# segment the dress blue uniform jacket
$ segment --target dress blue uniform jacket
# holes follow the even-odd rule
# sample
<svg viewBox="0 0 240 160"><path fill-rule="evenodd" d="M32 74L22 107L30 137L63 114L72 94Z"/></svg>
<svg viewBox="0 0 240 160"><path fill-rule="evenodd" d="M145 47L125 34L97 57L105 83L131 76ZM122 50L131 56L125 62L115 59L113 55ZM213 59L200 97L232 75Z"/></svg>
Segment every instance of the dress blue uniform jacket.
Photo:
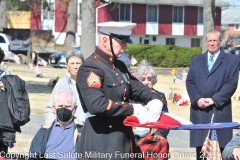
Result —
<svg viewBox="0 0 240 160"><path fill-rule="evenodd" d="M134 110L132 104L128 102L130 98L136 101L146 104L153 99L162 99L159 95L152 91L149 87L144 85L133 76L122 61L114 59L114 57L109 56L98 48L96 50L80 67L78 71L76 83L83 109L93 115L95 115L86 119L80 141L81 146L79 151L85 156L84 159L96 158L97 159L108 159L111 157L98 157L102 155L108 155L104 153L109 153L109 156L112 155L111 159L131 159L128 154L136 152L133 149L135 145L133 133L131 127L124 126L123 121L126 117L132 115ZM100 154L90 154L94 151Z"/></svg>
<svg viewBox="0 0 240 160"><path fill-rule="evenodd" d="M208 70L208 51L203 54L193 57L191 61L189 70L186 82L187 91L190 98L191 103L190 114L190 121L194 124L202 124L211 123L211 118L214 112L214 116L213 123L226 122L232 122L232 113L231 98L237 88L238 82L239 71L238 64L238 58L234 55L223 53L225 52L221 51L218 56L210 72ZM207 135L208 130L190 130L190 146L193 147L202 146L205 139ZM222 148L231 140L232 136L232 129L227 129L225 130L217 130L217 134L219 142L220 147ZM204 109L202 109L197 106L197 101L201 98L213 98L214 104Z"/></svg>

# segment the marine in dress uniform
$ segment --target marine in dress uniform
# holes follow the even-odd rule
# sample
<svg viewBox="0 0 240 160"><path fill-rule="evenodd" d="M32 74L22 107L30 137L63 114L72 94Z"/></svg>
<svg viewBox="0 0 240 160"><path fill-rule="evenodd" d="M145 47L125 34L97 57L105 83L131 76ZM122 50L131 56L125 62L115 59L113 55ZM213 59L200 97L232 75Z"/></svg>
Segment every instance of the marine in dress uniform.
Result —
<svg viewBox="0 0 240 160"><path fill-rule="evenodd" d="M146 115L150 115L145 112L141 116L140 110L146 107L140 107L140 109L129 102L129 98L147 105L152 101L155 109L161 112L162 106L164 102L159 95L152 91L149 87L144 85L133 76L122 61L117 60L117 56L121 51L118 52L116 48L117 42L120 45L132 42L130 38L131 30L137 24L133 23L113 22L99 23L100 29L100 34L110 39L102 46L101 37L95 51L81 66L78 72L77 81L76 82L80 98L84 111L87 112L88 118L86 119L80 140L80 152L82 153L83 159L133 159L137 159L139 155L133 154L137 151L134 150L135 146L134 136L131 127L124 126L123 121L126 117L138 112L144 123L144 118L153 121L150 116L143 117ZM111 54L107 53L108 50L104 48L109 43L109 50L113 53Z"/></svg>

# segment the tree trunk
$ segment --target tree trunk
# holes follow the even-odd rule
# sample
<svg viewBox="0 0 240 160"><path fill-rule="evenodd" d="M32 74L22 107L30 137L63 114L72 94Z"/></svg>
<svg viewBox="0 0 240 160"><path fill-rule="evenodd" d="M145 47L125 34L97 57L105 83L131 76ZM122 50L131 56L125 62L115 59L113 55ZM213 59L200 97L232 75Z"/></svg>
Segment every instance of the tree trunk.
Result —
<svg viewBox="0 0 240 160"><path fill-rule="evenodd" d="M215 0L204 0L203 5L203 14L204 32L202 42L202 53L203 53L207 50L206 41L206 33L210 30L215 28Z"/></svg>
<svg viewBox="0 0 240 160"><path fill-rule="evenodd" d="M70 0L68 4L69 4L68 7L68 12L67 10L68 16L67 21L66 34L65 43L63 43L67 46L75 46L75 42L76 28L77 12L77 0Z"/></svg>
<svg viewBox="0 0 240 160"><path fill-rule="evenodd" d="M95 36L96 36L95 32L96 28L96 13L95 8L96 10L95 1L96 0L82 0L82 23L81 42L81 51L86 59L88 57L94 52L96 44L96 40Z"/></svg>
<svg viewBox="0 0 240 160"><path fill-rule="evenodd" d="M4 0L0 0L0 21L1 19L0 28L0 32L4 31L3 30L3 28L7 28L7 16L6 1Z"/></svg>

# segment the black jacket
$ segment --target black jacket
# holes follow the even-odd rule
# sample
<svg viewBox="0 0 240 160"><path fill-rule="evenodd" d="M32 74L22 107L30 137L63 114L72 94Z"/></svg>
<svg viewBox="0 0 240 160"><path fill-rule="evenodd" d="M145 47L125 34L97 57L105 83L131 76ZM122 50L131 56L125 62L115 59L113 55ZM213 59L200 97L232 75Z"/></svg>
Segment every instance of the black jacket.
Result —
<svg viewBox="0 0 240 160"><path fill-rule="evenodd" d="M49 139L52 129L53 125L55 121L55 120L52 122L48 123L44 125L39 129L37 133L34 137L31 143L29 154L30 160L37 160L44 159L44 155L46 150L47 143ZM74 132L72 135L74 136L75 144L75 148L76 152L80 149L78 148L82 145L79 142L79 138L81 134L83 126L83 123L76 118L74 120Z"/></svg>

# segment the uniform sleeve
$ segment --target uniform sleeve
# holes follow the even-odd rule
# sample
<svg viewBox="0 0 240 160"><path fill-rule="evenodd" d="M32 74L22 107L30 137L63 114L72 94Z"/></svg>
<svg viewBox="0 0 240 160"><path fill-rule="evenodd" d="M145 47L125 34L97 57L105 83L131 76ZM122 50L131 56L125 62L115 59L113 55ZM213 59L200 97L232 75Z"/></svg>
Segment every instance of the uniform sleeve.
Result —
<svg viewBox="0 0 240 160"><path fill-rule="evenodd" d="M222 154L223 159L226 160L234 160L234 158L232 152L234 148L240 148L240 132L238 132L227 145L226 145Z"/></svg>
<svg viewBox="0 0 240 160"><path fill-rule="evenodd" d="M121 103L112 101L111 99L107 99L104 95L104 92L102 87L103 83L103 72L99 69L98 69L96 65L92 65L88 63L84 63L80 68L77 75L77 83L76 81L77 88L82 106L86 113L87 110L90 114L106 117L119 116L128 116L133 114L133 106L129 103L125 102Z"/></svg>

